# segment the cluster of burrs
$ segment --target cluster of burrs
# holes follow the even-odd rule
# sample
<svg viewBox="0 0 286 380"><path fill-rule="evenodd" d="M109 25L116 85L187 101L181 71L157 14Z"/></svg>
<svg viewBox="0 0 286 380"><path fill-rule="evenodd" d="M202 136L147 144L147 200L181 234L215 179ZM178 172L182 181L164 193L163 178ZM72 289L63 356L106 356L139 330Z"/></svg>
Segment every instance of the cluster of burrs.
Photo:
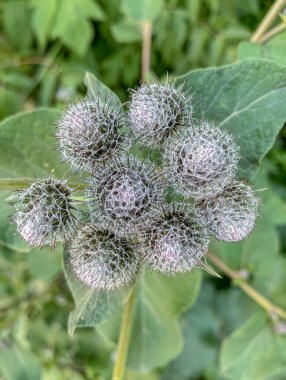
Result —
<svg viewBox="0 0 286 380"><path fill-rule="evenodd" d="M83 210L75 205L76 199L65 181L53 177L35 182L27 189L19 191L11 198L16 208L15 220L18 233L33 246L55 245L56 241L64 241L66 245L67 268L81 281L92 288L110 290L133 285L143 266L170 275L187 272L201 265L206 255L211 236L226 241L239 241L248 236L255 224L258 202L251 187L235 178L239 158L238 147L230 133L206 121L193 122L192 98L180 87L176 87L173 83L161 84L156 82L149 84L142 84L138 89L132 90L127 112L111 95L108 99L99 92L95 99L84 100L69 106L58 121L57 134L63 161L68 162L73 172L88 173L84 202L87 207ZM151 162L150 158L155 149L160 152L160 159L156 162ZM136 149L149 152L144 160L136 157Z"/></svg>

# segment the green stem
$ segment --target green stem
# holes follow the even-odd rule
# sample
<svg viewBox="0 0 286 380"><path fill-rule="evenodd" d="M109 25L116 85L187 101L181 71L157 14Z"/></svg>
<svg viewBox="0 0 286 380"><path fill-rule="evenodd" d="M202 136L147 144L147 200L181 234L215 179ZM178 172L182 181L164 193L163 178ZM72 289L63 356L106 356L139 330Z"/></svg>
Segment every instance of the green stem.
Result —
<svg viewBox="0 0 286 380"><path fill-rule="evenodd" d="M254 43L261 43L261 38L263 38L263 36L271 26L279 14L281 10L286 4L286 0L276 0L271 7L257 28L252 37L251 40Z"/></svg>
<svg viewBox="0 0 286 380"><path fill-rule="evenodd" d="M277 306L267 299L257 291L248 284L240 275L240 274L232 270L222 261L218 257L211 253L208 253L208 258L224 273L231 279L236 282L237 285L251 298L263 309L272 317L276 315L285 320L286 320L286 311Z"/></svg>
<svg viewBox="0 0 286 380"><path fill-rule="evenodd" d="M4 191L11 190L16 191L14 190L19 190L24 189L30 186L32 184L31 183L35 182L35 179L17 178L0 178L0 190ZM83 184L72 182L71 181L68 185L73 188L75 188L78 190L82 190L85 188Z"/></svg>
<svg viewBox="0 0 286 380"><path fill-rule="evenodd" d="M135 288L133 288L125 305L124 310L123 316L120 329L118 344L117 351L117 356L115 365L113 371L112 380L124 380L124 375L126 364L128 352L130 338L132 325L132 319L133 309L135 298Z"/></svg>
<svg viewBox="0 0 286 380"><path fill-rule="evenodd" d="M284 20L283 22L276 26L271 29L260 38L259 43L263 44L267 42L276 35L281 33L282 32L286 30L286 23Z"/></svg>

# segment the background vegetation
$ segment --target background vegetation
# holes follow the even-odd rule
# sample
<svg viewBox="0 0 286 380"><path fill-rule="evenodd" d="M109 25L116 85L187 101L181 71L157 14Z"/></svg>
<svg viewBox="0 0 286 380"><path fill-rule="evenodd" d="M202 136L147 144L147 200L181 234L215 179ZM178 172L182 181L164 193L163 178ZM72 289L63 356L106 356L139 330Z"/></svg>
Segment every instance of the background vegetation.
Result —
<svg viewBox="0 0 286 380"><path fill-rule="evenodd" d="M140 294L142 309L146 314L141 331L133 331L126 380L225 380L286 380L286 322L277 318L277 313L266 313L237 286L239 281L232 281L225 274L219 279L198 271L190 278L158 281L152 274L148 274ZM137 86L140 78L142 38L138 23L141 2L126 0L1 0L0 5L1 18L0 43L0 120L23 111L30 111L40 106L62 108L67 100L85 95L84 72L89 71L118 94L122 101L127 101L126 89ZM72 338L66 331L72 332L81 320L67 324L68 315L74 308L74 302L62 271L62 247L51 254L48 249L32 251L12 234L14 228L8 225L6 218L11 212L5 202L9 192L1 191L0 238L0 379L18 380L109 379L113 367L118 317L95 328L76 329ZM251 36L273 2L265 0L154 0L150 2L154 21L151 60L151 73L162 79L180 76L193 69L239 62L247 58L266 58L286 67L286 32L281 33L263 45L256 45L250 42ZM286 130L282 129L276 143L263 162L253 182L257 188L268 188L262 194L263 206L256 230L247 241L240 244L214 244L213 251L234 271L238 271L251 286L282 308L286 308L286 149ZM52 122L51 115L40 109L36 117L28 114L15 124L13 117L4 122L0 143L0 177L9 177L16 173L28 175L26 160L19 166L19 158L31 152L28 165L36 170L42 143ZM266 110L270 129L279 115L271 108ZM139 347L138 341L140 334L146 338L146 348ZM16 128L24 128L27 137L21 141ZM278 78L277 87L285 88L285 80ZM259 124L260 112L256 109L253 116ZM56 166L52 152L46 160ZM158 303L160 299L168 299L168 303ZM36 139L31 137L40 128Z"/></svg>

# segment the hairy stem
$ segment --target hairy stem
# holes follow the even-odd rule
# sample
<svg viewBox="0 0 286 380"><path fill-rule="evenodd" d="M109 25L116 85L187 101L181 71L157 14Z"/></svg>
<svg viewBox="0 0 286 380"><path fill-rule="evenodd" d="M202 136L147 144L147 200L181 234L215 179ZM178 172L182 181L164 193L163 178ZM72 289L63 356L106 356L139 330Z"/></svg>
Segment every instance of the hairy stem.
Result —
<svg viewBox="0 0 286 380"><path fill-rule="evenodd" d="M112 380L124 380L124 375L126 364L129 345L132 322L133 307L135 299L135 288L133 288L125 305L124 310L123 316L120 329L119 338L118 342L116 363L115 364L112 377Z"/></svg>
<svg viewBox="0 0 286 380"><path fill-rule="evenodd" d="M249 285L238 273L232 270L222 261L218 257L211 253L208 253L208 258L225 274L234 281L236 281L237 285L252 299L273 318L274 315L278 316L286 321L286 312L282 309L275 305Z"/></svg>
<svg viewBox="0 0 286 380"><path fill-rule="evenodd" d="M271 7L257 28L252 37L251 40L254 43L261 43L261 39L262 37L267 31L271 26L279 14L281 10L285 5L286 7L286 0L276 0Z"/></svg>
<svg viewBox="0 0 286 380"><path fill-rule="evenodd" d="M0 178L0 191L2 190L3 191L12 190L12 191L25 189L26 188L30 186L34 181L35 183L35 179L21 178ZM86 188L83 184L77 183L71 181L71 182L67 184L72 188L74 188L77 190L82 190Z"/></svg>

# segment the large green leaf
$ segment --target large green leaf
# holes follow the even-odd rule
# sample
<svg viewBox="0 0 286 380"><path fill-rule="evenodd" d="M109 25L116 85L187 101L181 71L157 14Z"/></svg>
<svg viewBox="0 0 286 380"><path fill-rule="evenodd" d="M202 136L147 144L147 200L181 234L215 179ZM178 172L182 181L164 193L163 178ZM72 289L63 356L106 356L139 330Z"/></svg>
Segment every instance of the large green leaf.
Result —
<svg viewBox="0 0 286 380"><path fill-rule="evenodd" d="M14 178L21 177L32 178L35 176L40 178L45 176L49 173L60 176L67 172L67 166L61 164L60 155L55 151L56 145L56 141L54 137L55 129L54 124L59 116L59 111L54 109L44 108L30 112L15 115L4 120L0 125L0 182L3 177Z"/></svg>
<svg viewBox="0 0 286 380"><path fill-rule="evenodd" d="M224 290L218 291L212 283L206 280L203 285L197 301L193 307L183 316L182 321L183 334L185 339L184 347L181 353L168 365L163 373L162 380L172 380L176 378L183 380L188 380L191 378L208 378L213 379L213 371L218 372L217 353L219 349L221 341L221 337L228 334L247 320L251 314L260 309L238 289L229 288Z"/></svg>
<svg viewBox="0 0 286 380"><path fill-rule="evenodd" d="M262 159L272 146L277 135L286 120L285 100L286 96L286 68L270 61L258 60L245 60L240 63L218 68L211 68L193 71L179 78L176 83L179 85L184 83L184 89L192 92L195 107L194 118L206 118L232 133L240 147L241 156L239 176L249 178L253 177Z"/></svg>
<svg viewBox="0 0 286 380"><path fill-rule="evenodd" d="M151 273L146 271L142 274L137 286L136 302L134 307L133 324L131 335L130 348L128 358L128 366L135 370L146 372L151 371L152 369L166 365L171 359L177 356L182 349L183 345L183 338L178 320L178 316L185 310L191 306L195 301L199 291L201 282L201 272L197 270L192 273L184 275L179 275L173 278L158 276L158 273ZM105 322L99 327L101 332L107 336L111 341L117 342L118 331L121 318L121 311L115 317Z"/></svg>
<svg viewBox="0 0 286 380"><path fill-rule="evenodd" d="M176 276L175 278L159 277L157 273L146 273L141 279L139 286L136 306L135 307L133 329L132 329L128 363L129 366L137 370L147 372L154 368L164 366L182 350L183 342L181 330L176 317L195 301L200 285L201 273L198 271L182 276Z"/></svg>
<svg viewBox="0 0 286 380"><path fill-rule="evenodd" d="M10 380L41 380L41 368L36 356L29 351L24 349L19 348L18 346L14 345L14 346L0 351L0 371L4 373L5 379Z"/></svg>
<svg viewBox="0 0 286 380"><path fill-rule="evenodd" d="M224 340L221 352L221 372L230 379L241 380L249 379L256 380L269 379L271 375L279 374L283 375L285 369L286 351L286 338L278 335L269 324L266 314L260 311L255 314L241 327Z"/></svg>

